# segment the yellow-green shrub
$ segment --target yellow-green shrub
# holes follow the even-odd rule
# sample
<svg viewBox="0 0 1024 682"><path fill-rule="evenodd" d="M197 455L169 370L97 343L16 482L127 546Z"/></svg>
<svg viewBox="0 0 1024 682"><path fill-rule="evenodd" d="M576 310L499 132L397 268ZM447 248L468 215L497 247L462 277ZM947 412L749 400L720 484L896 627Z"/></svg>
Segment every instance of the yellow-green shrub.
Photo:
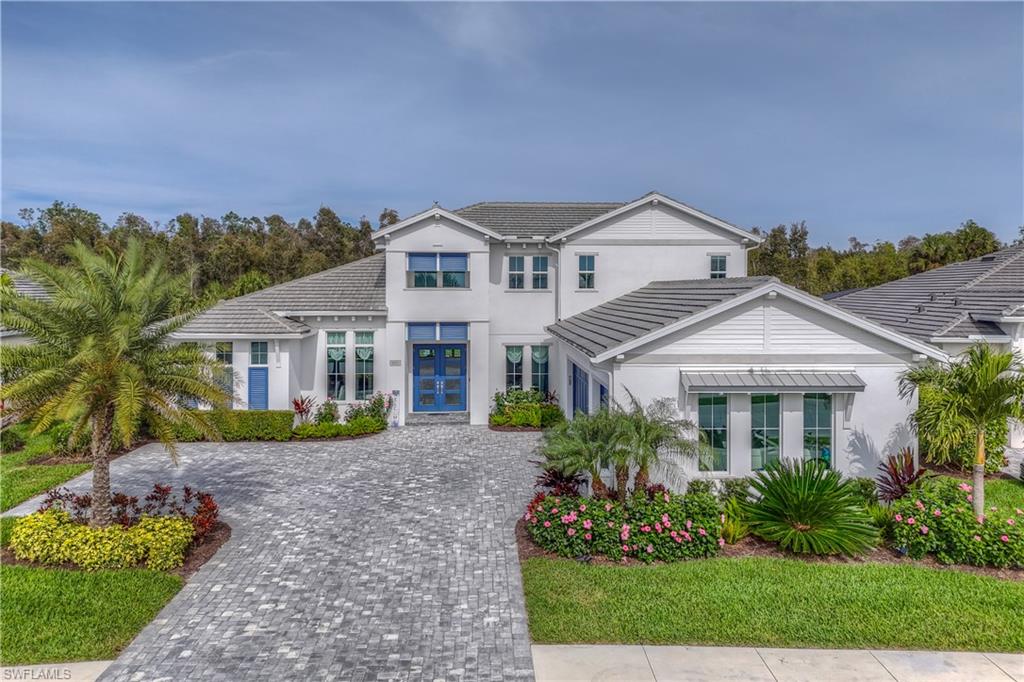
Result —
<svg viewBox="0 0 1024 682"><path fill-rule="evenodd" d="M88 570L127 568L145 562L148 567L155 570L164 570L180 566L193 537L193 526L186 518L143 516L137 524L127 528L119 525L97 528L74 522L66 511L51 509L26 516L17 521L11 534L10 548L18 558L44 564L71 563Z"/></svg>

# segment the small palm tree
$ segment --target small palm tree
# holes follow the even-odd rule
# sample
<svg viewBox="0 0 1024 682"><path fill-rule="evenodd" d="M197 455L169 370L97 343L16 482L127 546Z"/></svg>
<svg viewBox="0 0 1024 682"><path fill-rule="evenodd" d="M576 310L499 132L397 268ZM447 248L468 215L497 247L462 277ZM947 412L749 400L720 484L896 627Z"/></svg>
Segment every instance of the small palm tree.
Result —
<svg viewBox="0 0 1024 682"><path fill-rule="evenodd" d="M577 413L573 420L559 423L544 433L541 449L549 464L567 474L585 472L590 475L593 495L600 497L610 497L610 492L600 477L601 470L623 459L625 435L621 420L616 419L608 410L602 410L594 414Z"/></svg>
<svg viewBox="0 0 1024 682"><path fill-rule="evenodd" d="M72 262L62 269L37 260L26 260L20 269L48 291L48 301L20 296L11 286L0 286L1 325L24 333L30 344L0 347L1 400L22 418L33 420L38 433L60 420L72 422L72 440L91 433L91 455L93 463L91 525L105 526L111 523L109 458L114 444L128 448L145 422L176 460L174 428L184 424L213 440L219 436L211 420L202 413L182 408L189 399L220 406L229 398L215 378L220 367L196 345L171 343L168 336L191 319L189 314L173 316L175 301L186 282L168 274L162 257L148 257L139 241L131 241L122 256L108 250L97 254L79 242L67 250Z"/></svg>
<svg viewBox="0 0 1024 682"><path fill-rule="evenodd" d="M688 435L696 430L695 424L687 420L678 418L672 399L668 398L656 399L647 408L627 389L629 404L624 408L618 408L623 414L625 423L627 447L632 464L638 466L634 479L634 492L639 493L645 490L649 482L650 467L658 461L660 453L665 449L672 450L684 456L696 457L701 449L699 440Z"/></svg>
<svg viewBox="0 0 1024 682"><path fill-rule="evenodd" d="M1024 417L1024 373L1019 356L1009 352L998 352L986 344L976 344L962 356L946 363L932 364L908 370L900 378L900 395L908 399L920 388L929 387L931 398L919 408L914 418L917 431L926 430L932 442L939 448L953 448L971 437L977 445L973 470L973 503L976 516L984 514L984 475L986 459L986 426L993 421Z"/></svg>

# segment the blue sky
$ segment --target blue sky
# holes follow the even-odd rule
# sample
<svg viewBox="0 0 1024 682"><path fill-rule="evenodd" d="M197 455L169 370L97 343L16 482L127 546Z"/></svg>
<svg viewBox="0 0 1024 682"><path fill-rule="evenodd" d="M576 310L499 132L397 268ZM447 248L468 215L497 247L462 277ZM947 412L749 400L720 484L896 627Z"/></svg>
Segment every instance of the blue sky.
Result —
<svg viewBox="0 0 1024 682"><path fill-rule="evenodd" d="M1020 3L574 4L402 4L8 3L2 4L2 214L12 220L20 208L63 199L100 212L108 221L127 210L163 221L178 213L310 216L324 203L351 219L391 206L408 215L436 201L451 209L480 200L628 200L654 188L744 227L807 220L813 243L843 245L851 234L868 241L952 228L971 216L1009 240L1024 219L1024 7Z"/></svg>

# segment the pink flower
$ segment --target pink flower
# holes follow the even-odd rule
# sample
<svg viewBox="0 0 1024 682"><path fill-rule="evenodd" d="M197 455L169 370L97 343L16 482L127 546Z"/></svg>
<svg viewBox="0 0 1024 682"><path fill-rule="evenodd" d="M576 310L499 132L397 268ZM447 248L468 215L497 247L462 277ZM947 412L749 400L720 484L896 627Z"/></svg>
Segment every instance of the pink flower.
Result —
<svg viewBox="0 0 1024 682"><path fill-rule="evenodd" d="M922 535L924 535L928 534L929 530L927 526L922 524L920 528L920 531Z"/></svg>
<svg viewBox="0 0 1024 682"><path fill-rule="evenodd" d="M973 500L973 496L972 494L968 494L966 499L968 500L966 501L972 502Z"/></svg>
<svg viewBox="0 0 1024 682"><path fill-rule="evenodd" d="M670 494L666 492L665 494L664 492L663 498L665 502L669 502L670 500Z"/></svg>
<svg viewBox="0 0 1024 682"><path fill-rule="evenodd" d="M1011 540L1010 539L1007 535L1002 535L1000 538L1002 542L1007 543Z"/></svg>
<svg viewBox="0 0 1024 682"><path fill-rule="evenodd" d="M984 524L987 518L983 515L977 517L977 522L980 524Z"/></svg>
<svg viewBox="0 0 1024 682"><path fill-rule="evenodd" d="M1007 519L1007 524L1011 525L1015 525L1015 519L1013 519L1012 517Z"/></svg>
<svg viewBox="0 0 1024 682"><path fill-rule="evenodd" d="M973 538L974 540L979 542L983 540L982 539L980 535L974 535Z"/></svg>
<svg viewBox="0 0 1024 682"><path fill-rule="evenodd" d="M692 521L688 519L685 524L687 530L691 529L692 525Z"/></svg>
<svg viewBox="0 0 1024 682"><path fill-rule="evenodd" d="M554 506L551 510L551 514L553 514L553 515L558 513L558 509L555 507Z"/></svg>
<svg viewBox="0 0 1024 682"><path fill-rule="evenodd" d="M662 531L662 527L660 523L661 522L656 522L654 527L655 527L656 532L661 533Z"/></svg>
<svg viewBox="0 0 1024 682"><path fill-rule="evenodd" d="M579 511L584 512L585 512L587 508L585 504L581 504L579 507Z"/></svg>
<svg viewBox="0 0 1024 682"><path fill-rule="evenodd" d="M538 521L539 520L535 517L532 517L530 521L532 525L536 525Z"/></svg>
<svg viewBox="0 0 1024 682"><path fill-rule="evenodd" d="M688 533L684 531L682 534L686 541L690 541L692 540L692 536Z"/></svg>
<svg viewBox="0 0 1024 682"><path fill-rule="evenodd" d="M895 521L900 522L902 522L903 518L901 514L896 514L894 517Z"/></svg>
<svg viewBox="0 0 1024 682"><path fill-rule="evenodd" d="M915 506L919 509L923 511L925 507L923 503L919 500L915 500Z"/></svg>
<svg viewBox="0 0 1024 682"><path fill-rule="evenodd" d="M646 533L651 531L651 527L649 525L645 525L641 527L641 531Z"/></svg>
<svg viewBox="0 0 1024 682"><path fill-rule="evenodd" d="M653 553L653 546L649 544L646 548L646 551L648 554Z"/></svg>
<svg viewBox="0 0 1024 682"><path fill-rule="evenodd" d="M941 510L939 509L935 509L933 512L933 516L938 517L942 516L941 515Z"/></svg>
<svg viewBox="0 0 1024 682"><path fill-rule="evenodd" d="M584 536L585 539L589 541L590 540L592 539L592 534L588 532Z"/></svg>
<svg viewBox="0 0 1024 682"><path fill-rule="evenodd" d="M632 544L632 548L635 552L638 549L638 545L634 544L633 546Z"/></svg>
<svg viewBox="0 0 1024 682"><path fill-rule="evenodd" d="M667 526L668 526L669 522L670 522L670 518L667 513L664 513L661 518L662 523Z"/></svg>
<svg viewBox="0 0 1024 682"><path fill-rule="evenodd" d="M607 525L609 528L613 528L615 524L611 521L610 520L607 524Z"/></svg>
<svg viewBox="0 0 1024 682"><path fill-rule="evenodd" d="M971 485L964 483L962 483L958 486L960 490L964 491L969 492L973 489Z"/></svg>
<svg viewBox="0 0 1024 682"><path fill-rule="evenodd" d="M707 534L704 528L699 528L698 533L702 536L706 536Z"/></svg>
<svg viewBox="0 0 1024 682"><path fill-rule="evenodd" d="M672 537L676 543L681 543L683 538L677 535Z"/></svg>
<svg viewBox="0 0 1024 682"><path fill-rule="evenodd" d="M587 519L583 521L583 527L588 530L592 528L592 521L588 519Z"/></svg>
<svg viewBox="0 0 1024 682"><path fill-rule="evenodd" d="M613 506L611 503L606 503L605 507L604 507L606 512L612 511L611 510Z"/></svg>
<svg viewBox="0 0 1024 682"><path fill-rule="evenodd" d="M630 549L628 545L623 544L622 546L622 550L623 552L627 552L631 550Z"/></svg>
<svg viewBox="0 0 1024 682"><path fill-rule="evenodd" d="M545 528L550 528L551 526L551 522L546 520L545 520L543 524Z"/></svg>
<svg viewBox="0 0 1024 682"><path fill-rule="evenodd" d="M575 535L577 531L573 528L569 528L567 531L567 535L571 537Z"/></svg>
<svg viewBox="0 0 1024 682"><path fill-rule="evenodd" d="M725 542L724 538L719 538L718 541L719 547L724 546Z"/></svg>
<svg viewBox="0 0 1024 682"><path fill-rule="evenodd" d="M908 525L913 525L917 522L916 521L914 517L908 517L907 521L906 521Z"/></svg>
<svg viewBox="0 0 1024 682"><path fill-rule="evenodd" d="M665 528L670 528L671 526L671 522L667 521L666 520L663 524Z"/></svg>

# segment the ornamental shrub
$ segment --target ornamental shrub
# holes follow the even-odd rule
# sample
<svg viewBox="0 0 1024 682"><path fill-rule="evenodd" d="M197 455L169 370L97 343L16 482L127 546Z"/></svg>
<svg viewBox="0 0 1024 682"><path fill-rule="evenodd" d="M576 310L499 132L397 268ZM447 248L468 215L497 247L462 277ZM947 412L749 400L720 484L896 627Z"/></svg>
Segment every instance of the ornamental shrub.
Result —
<svg viewBox="0 0 1024 682"><path fill-rule="evenodd" d="M565 417L561 409L557 404L549 403L545 403L540 406L540 428L548 428L564 421Z"/></svg>
<svg viewBox="0 0 1024 682"><path fill-rule="evenodd" d="M332 398L327 398L317 409L314 420L317 424L334 423L338 421L339 411L337 403Z"/></svg>
<svg viewBox="0 0 1024 682"><path fill-rule="evenodd" d="M925 461L933 464L950 466L965 472L971 472L976 456L976 442L974 434L965 429L958 445L947 449L940 448L931 438L929 429L918 426L918 434L920 451ZM986 425L985 430L986 463L985 474L997 473L1005 464L1006 460L1004 452L1009 442L1009 427L1007 419L996 419ZM915 416L926 411L929 403L934 400L934 389L928 386L920 386L918 392L919 406Z"/></svg>
<svg viewBox="0 0 1024 682"><path fill-rule="evenodd" d="M715 556L724 542L721 538L722 513L716 500L709 494L675 495L667 492L653 499L638 496L627 502L581 497L567 497L538 494L528 507L524 516L531 537L542 548L566 557L579 557L599 555L615 560L631 557L647 563L657 560L672 561Z"/></svg>
<svg viewBox="0 0 1024 682"><path fill-rule="evenodd" d="M347 409L345 415L345 421L350 422L355 419L362 417L369 417L385 424L388 423L390 414L392 407L392 399L390 395L380 392L373 394L370 398L363 402L351 404Z"/></svg>
<svg viewBox="0 0 1024 682"><path fill-rule="evenodd" d="M526 390L519 388L510 388L503 392L498 392L493 396L494 406L488 422L493 426L509 426L523 428L547 428L564 421L564 416L556 401L553 393L544 393L535 389Z"/></svg>
<svg viewBox="0 0 1024 682"><path fill-rule="evenodd" d="M15 429L9 427L0 430L0 452L6 454L20 450L24 447L25 441L21 434Z"/></svg>
<svg viewBox="0 0 1024 682"><path fill-rule="evenodd" d="M687 494L713 494L714 486L713 481L709 479L694 478L694 479L689 480L687 487Z"/></svg>
<svg viewBox="0 0 1024 682"><path fill-rule="evenodd" d="M759 497L756 501L742 504L753 535L779 544L780 548L798 553L857 555L877 545L879 533L866 509L857 487L852 481L842 479L839 473L816 461L789 461L773 463L757 474L752 485Z"/></svg>
<svg viewBox="0 0 1024 682"><path fill-rule="evenodd" d="M70 563L89 570L129 568L143 563L153 570L166 570L183 565L185 553L192 542L194 532L192 524L186 519L174 517L142 517L137 525L126 528L120 525L96 528L73 521L69 512L54 508L24 516L16 522L10 538L10 548L19 559L50 565Z"/></svg>
<svg viewBox="0 0 1024 682"><path fill-rule="evenodd" d="M209 415L224 441L286 441L290 439L294 420L294 413L289 410L212 410ZM199 433L187 426L176 428L175 435L179 442L193 442L203 439Z"/></svg>
<svg viewBox="0 0 1024 682"><path fill-rule="evenodd" d="M746 476L741 478L730 478L722 479L721 486L720 499L724 502L733 499L741 501L745 501L749 499L751 490L751 479Z"/></svg>
<svg viewBox="0 0 1024 682"><path fill-rule="evenodd" d="M893 543L897 549L916 559L932 553L942 563L1001 567L1024 567L1024 510L991 507L985 516L976 519L972 510L973 488L969 483L946 477L940 477L929 481L892 505Z"/></svg>
<svg viewBox="0 0 1024 682"><path fill-rule="evenodd" d="M299 425L293 430L294 437L299 439L310 438L329 438L352 437L381 432L387 428L387 423L370 416L358 416L345 423L330 422L322 423L308 423Z"/></svg>

